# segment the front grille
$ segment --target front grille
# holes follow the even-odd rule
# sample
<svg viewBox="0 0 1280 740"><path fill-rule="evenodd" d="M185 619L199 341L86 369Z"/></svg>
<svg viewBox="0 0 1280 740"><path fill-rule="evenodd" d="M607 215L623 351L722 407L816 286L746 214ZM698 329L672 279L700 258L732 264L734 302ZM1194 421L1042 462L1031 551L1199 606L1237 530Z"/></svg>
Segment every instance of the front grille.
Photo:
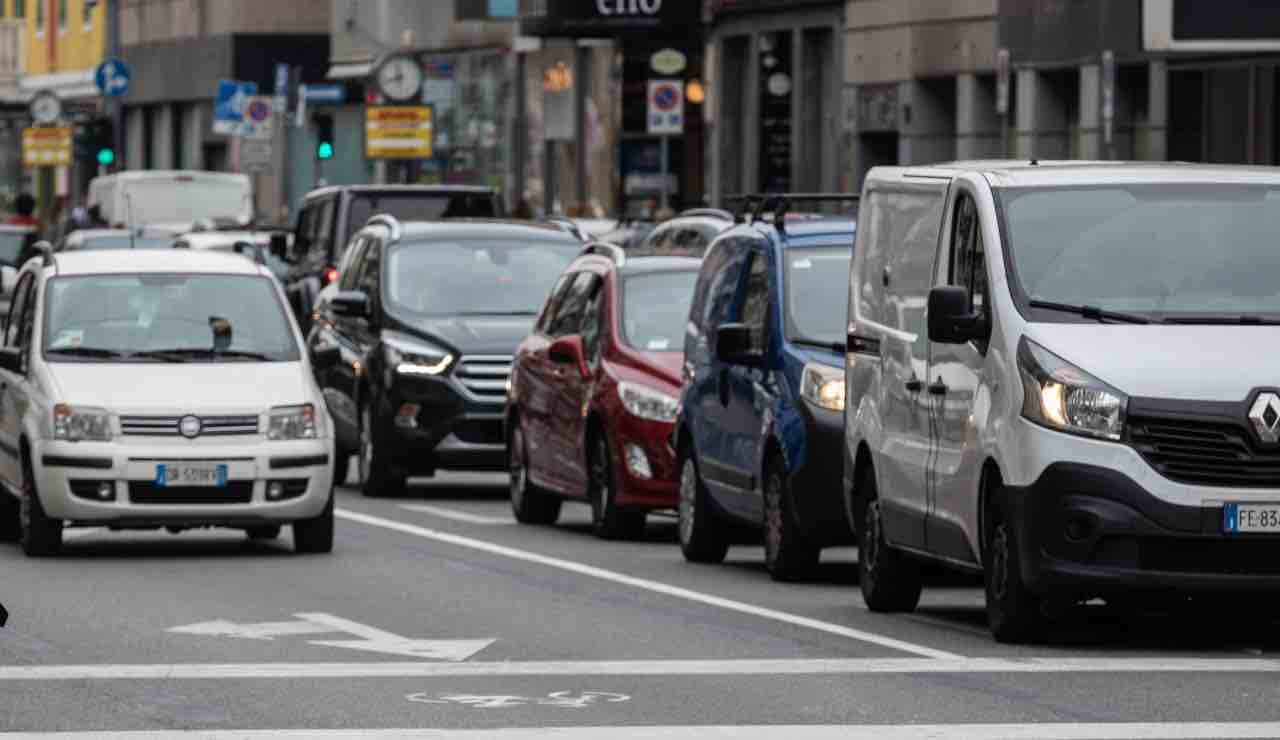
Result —
<svg viewBox="0 0 1280 740"><path fill-rule="evenodd" d="M1280 575L1280 539L1265 539L1211 540L1189 539L1164 539L1142 540L1139 545L1139 563L1143 570L1189 573L1236 575Z"/></svg>
<svg viewBox="0 0 1280 740"><path fill-rule="evenodd" d="M466 443L471 444L502 445L505 441L503 424L502 420L464 420L455 425L453 432L458 439Z"/></svg>
<svg viewBox="0 0 1280 740"><path fill-rule="evenodd" d="M176 437L181 435L179 427L182 416L121 416L122 434L133 436ZM259 418L255 415L235 415L233 416L200 416L201 430L199 436L223 436L256 435L259 430Z"/></svg>
<svg viewBox="0 0 1280 740"><path fill-rule="evenodd" d="M241 504L252 502L253 481L230 481L226 487L157 487L153 483L144 481L129 481L129 498L132 503L155 504Z"/></svg>
<svg viewBox="0 0 1280 740"><path fill-rule="evenodd" d="M1130 442L1149 464L1167 478L1181 483L1230 487L1280 487L1280 448L1260 450L1243 424L1234 424L1224 419L1203 420L1130 416L1129 421Z"/></svg>
<svg viewBox="0 0 1280 740"><path fill-rule="evenodd" d="M507 392L507 383L510 376L513 359L511 356L472 356L461 358L454 372L455 377L471 394L485 401L500 403L505 401Z"/></svg>

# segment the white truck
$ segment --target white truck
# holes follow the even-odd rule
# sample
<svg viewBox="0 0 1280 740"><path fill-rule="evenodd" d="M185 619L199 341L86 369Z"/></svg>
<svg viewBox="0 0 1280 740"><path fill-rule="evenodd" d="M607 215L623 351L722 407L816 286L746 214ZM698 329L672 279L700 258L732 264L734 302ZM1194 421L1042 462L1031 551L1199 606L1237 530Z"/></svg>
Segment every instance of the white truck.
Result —
<svg viewBox="0 0 1280 740"><path fill-rule="evenodd" d="M215 225L244 226L253 222L254 208L252 185L249 176L241 174L187 170L152 170L148 171L129 171L97 177L90 182L87 201L90 211L101 221L113 227L132 227L151 226L171 229L176 232L187 232L200 221L207 220Z"/></svg>

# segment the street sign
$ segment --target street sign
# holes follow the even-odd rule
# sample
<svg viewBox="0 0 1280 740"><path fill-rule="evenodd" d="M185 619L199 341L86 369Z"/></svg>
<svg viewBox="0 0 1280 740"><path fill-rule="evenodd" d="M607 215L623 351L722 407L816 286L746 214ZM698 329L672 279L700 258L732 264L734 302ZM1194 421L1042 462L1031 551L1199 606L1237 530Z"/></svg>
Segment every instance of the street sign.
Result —
<svg viewBox="0 0 1280 740"><path fill-rule="evenodd" d="M996 111L998 115L1005 116L1009 114L1010 82L1010 56L1008 48L1002 48L997 51L996 70Z"/></svg>
<svg viewBox="0 0 1280 740"><path fill-rule="evenodd" d="M251 172L270 172L272 168L273 147L271 140L245 139L240 143L240 162L242 167Z"/></svg>
<svg viewBox="0 0 1280 740"><path fill-rule="evenodd" d="M684 131L684 97L682 81L677 79L668 79L664 80L650 80L648 84L648 133L652 135L681 135Z"/></svg>
<svg viewBox="0 0 1280 740"><path fill-rule="evenodd" d="M304 96L307 103L315 105L326 104L336 105L345 102L345 86L337 84L310 84L306 86Z"/></svg>
<svg viewBox="0 0 1280 740"><path fill-rule="evenodd" d="M72 159L73 131L72 127L35 127L23 129L22 144L23 166L30 167L70 165Z"/></svg>
<svg viewBox="0 0 1280 740"><path fill-rule="evenodd" d="M106 97L118 97L124 95L129 90L131 75L130 67L123 61L117 58L109 58L95 69L95 83L100 93Z"/></svg>
<svg viewBox="0 0 1280 740"><path fill-rule="evenodd" d="M215 112L212 130L215 134L238 135L241 129L244 105L247 98L257 93L257 84L253 82L244 82L228 80L220 80L218 86L215 101Z"/></svg>
<svg viewBox="0 0 1280 740"><path fill-rule="evenodd" d="M430 159L433 155L433 108L429 106L365 106L365 156L369 159Z"/></svg>
<svg viewBox="0 0 1280 740"><path fill-rule="evenodd" d="M241 127L240 135L247 139L270 140L274 133L274 113L273 98L266 96L249 96L245 101L242 114L243 120Z"/></svg>
<svg viewBox="0 0 1280 740"><path fill-rule="evenodd" d="M277 63L275 66L273 107L277 113L284 113L287 109L287 103L289 90L290 72L290 65L283 63Z"/></svg>

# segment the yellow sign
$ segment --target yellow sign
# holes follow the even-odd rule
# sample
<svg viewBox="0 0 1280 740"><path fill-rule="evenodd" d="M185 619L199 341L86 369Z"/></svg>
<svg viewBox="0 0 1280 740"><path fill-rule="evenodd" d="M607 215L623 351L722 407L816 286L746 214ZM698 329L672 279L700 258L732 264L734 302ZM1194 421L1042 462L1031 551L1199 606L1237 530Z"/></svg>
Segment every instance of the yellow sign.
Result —
<svg viewBox="0 0 1280 740"><path fill-rule="evenodd" d="M365 106L365 156L370 159L430 159L433 155L433 108L429 106Z"/></svg>
<svg viewBox="0 0 1280 740"><path fill-rule="evenodd" d="M72 159L73 129L69 127L35 127L23 129L22 141L23 163L25 167L54 166L70 165Z"/></svg>

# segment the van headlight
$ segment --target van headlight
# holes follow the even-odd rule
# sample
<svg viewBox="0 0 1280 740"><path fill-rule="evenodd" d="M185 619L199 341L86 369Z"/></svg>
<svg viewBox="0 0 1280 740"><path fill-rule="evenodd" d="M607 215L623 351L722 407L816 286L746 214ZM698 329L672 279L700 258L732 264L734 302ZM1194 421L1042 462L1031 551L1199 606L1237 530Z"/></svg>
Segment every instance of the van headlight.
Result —
<svg viewBox="0 0 1280 740"><path fill-rule="evenodd" d="M620 381L617 387L619 397L626 411L639 418L655 421L672 423L676 420L679 409L678 399L646 386Z"/></svg>
<svg viewBox="0 0 1280 740"><path fill-rule="evenodd" d="M410 341L384 336L383 345L387 360L387 365L400 375L437 376L448 370L454 358L447 350L423 341Z"/></svg>
<svg viewBox="0 0 1280 740"><path fill-rule="evenodd" d="M53 409L53 438L57 440L72 441L110 441L112 437L111 421L109 412L101 408L56 404Z"/></svg>
<svg viewBox="0 0 1280 740"><path fill-rule="evenodd" d="M267 438L273 440L283 440L314 439L318 437L318 425L315 408L311 403L297 406L276 407L270 410L267 432Z"/></svg>
<svg viewBox="0 0 1280 740"><path fill-rule="evenodd" d="M1031 421L1061 431L1109 440L1120 440L1123 434L1128 396L1060 358L1024 336L1018 347L1018 364L1024 388L1023 416Z"/></svg>
<svg viewBox="0 0 1280 740"><path fill-rule="evenodd" d="M801 377L800 394L807 401L821 408L841 412L845 410L845 377L844 370L817 363L811 363L804 366Z"/></svg>

